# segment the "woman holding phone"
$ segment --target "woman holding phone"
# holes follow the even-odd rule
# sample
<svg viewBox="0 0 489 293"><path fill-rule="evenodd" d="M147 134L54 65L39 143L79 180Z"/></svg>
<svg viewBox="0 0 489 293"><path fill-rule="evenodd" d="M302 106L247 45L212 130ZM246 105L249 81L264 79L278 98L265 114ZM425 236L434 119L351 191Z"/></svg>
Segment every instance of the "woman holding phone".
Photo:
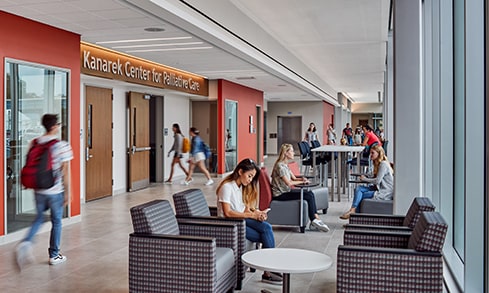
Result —
<svg viewBox="0 0 489 293"><path fill-rule="evenodd" d="M257 184L260 170L253 160L249 159L243 159L236 167L232 173L222 180L216 190L218 214L219 217L234 218L241 218L245 219L246 225L246 239L255 242L261 242L263 248L275 248L275 242L272 227L267 221L267 210L261 211L256 208L257 204L258 192ZM282 275L278 273L268 272L264 272L261 281L274 284L281 284L282 280Z"/></svg>

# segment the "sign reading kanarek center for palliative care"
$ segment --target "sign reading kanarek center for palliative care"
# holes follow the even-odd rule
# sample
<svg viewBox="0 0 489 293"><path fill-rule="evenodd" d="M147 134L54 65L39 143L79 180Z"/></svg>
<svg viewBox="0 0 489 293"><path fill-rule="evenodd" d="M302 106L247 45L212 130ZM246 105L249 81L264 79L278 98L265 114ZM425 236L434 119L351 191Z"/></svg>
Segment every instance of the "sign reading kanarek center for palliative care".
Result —
<svg viewBox="0 0 489 293"><path fill-rule="evenodd" d="M208 96L208 80L202 76L196 75L180 70L165 66L142 59L124 54L87 43L81 42L81 73L89 75L140 84L156 87L175 90L198 95Z"/></svg>

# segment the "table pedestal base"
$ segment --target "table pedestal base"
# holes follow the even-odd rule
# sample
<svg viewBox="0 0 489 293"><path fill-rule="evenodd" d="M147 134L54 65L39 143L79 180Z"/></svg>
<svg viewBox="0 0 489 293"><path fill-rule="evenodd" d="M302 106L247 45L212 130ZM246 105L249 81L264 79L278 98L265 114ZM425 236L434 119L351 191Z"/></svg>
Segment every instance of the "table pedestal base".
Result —
<svg viewBox="0 0 489 293"><path fill-rule="evenodd" d="M290 291L290 274L288 273L283 273L283 283L282 292L285 293L289 293Z"/></svg>

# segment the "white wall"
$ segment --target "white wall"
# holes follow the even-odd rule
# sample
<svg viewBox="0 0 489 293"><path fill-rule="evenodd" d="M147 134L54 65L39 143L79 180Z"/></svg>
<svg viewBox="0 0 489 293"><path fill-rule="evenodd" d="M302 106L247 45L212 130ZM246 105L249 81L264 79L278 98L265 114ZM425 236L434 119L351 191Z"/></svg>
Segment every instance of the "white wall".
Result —
<svg viewBox="0 0 489 293"><path fill-rule="evenodd" d="M272 102L268 101L267 106L267 141L268 139L267 145L266 154L277 154L277 139L268 137L270 133L277 133L277 116L302 116L302 127L303 131L302 135L298 140L298 141L302 139L306 130L311 122L314 122L316 126L320 141L323 139L326 130L322 128L324 118L323 115L323 101L313 102Z"/></svg>
<svg viewBox="0 0 489 293"><path fill-rule="evenodd" d="M164 127L168 129L168 135L164 137L164 175L165 181L169 174L171 165L171 160L173 157L173 152L169 159L166 155L171 148L173 143L172 123L178 123L184 136L189 137L190 119L190 99L177 94L167 93L164 98ZM173 181L177 182L179 178L184 179L185 173L177 166L175 166L173 178ZM185 154L182 160L184 165L188 170L188 165L186 162L189 154Z"/></svg>

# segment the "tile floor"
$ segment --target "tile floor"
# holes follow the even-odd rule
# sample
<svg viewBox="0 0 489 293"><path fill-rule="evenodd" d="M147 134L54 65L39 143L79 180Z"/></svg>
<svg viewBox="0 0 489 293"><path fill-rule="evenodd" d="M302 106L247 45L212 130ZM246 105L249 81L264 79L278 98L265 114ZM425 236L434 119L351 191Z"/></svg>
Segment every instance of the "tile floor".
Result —
<svg viewBox="0 0 489 293"><path fill-rule="evenodd" d="M61 250L68 259L65 263L54 266L48 266L47 249L49 238L49 232L38 233L34 247L37 262L21 272L17 270L13 254L16 242L0 245L0 292L114 292L128 292L128 235L133 231L129 210L132 206L155 199L170 199L173 193L189 188L202 188L210 205L215 205L215 189L219 180L212 186L204 186L205 179L202 174L197 174L193 183L189 187L178 184L176 179L174 185L153 184L148 188L143 190L94 201L82 205L82 221L63 227ZM304 234L293 228L274 227L277 247L300 248L312 250L324 253L336 260L336 248L342 241L344 222L337 217L351 205L345 194L340 202L330 202L330 207L327 214L320 217L332 229L327 233L306 230ZM291 275L291 292L311 293L318 292L336 292L336 262L330 269L316 273ZM272 292L281 292L281 287L261 282L261 271L253 273L248 272L241 293L258 292L266 288ZM265 164L269 169L276 157L268 157Z"/></svg>

